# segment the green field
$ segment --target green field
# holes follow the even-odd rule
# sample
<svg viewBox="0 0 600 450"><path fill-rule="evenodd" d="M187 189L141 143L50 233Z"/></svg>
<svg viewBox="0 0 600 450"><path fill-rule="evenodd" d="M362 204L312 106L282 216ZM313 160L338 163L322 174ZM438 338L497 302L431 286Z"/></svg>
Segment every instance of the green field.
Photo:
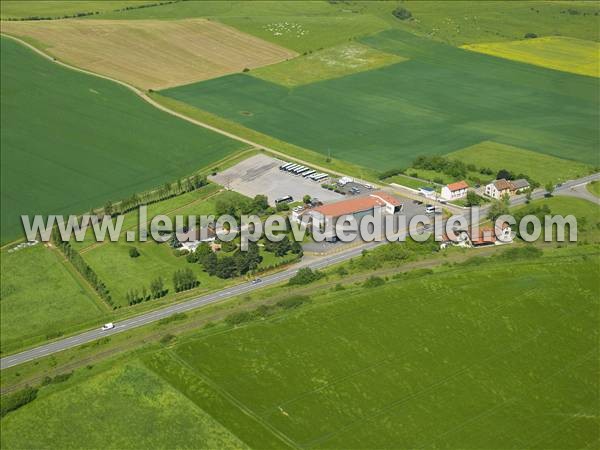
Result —
<svg viewBox="0 0 600 450"><path fill-rule="evenodd" d="M190 448L206 449L225 448L247 448L244 444L174 388L140 364L133 363L121 365L67 389L51 392L21 410L21 414L10 415L3 419L1 440L2 448L109 448Z"/></svg>
<svg viewBox="0 0 600 450"><path fill-rule="evenodd" d="M521 40L527 32L534 32L541 36L568 36L576 38L598 41L598 18L595 14L600 8L594 2L543 2L521 1L502 2L438 1L406 1L368 1L337 2L315 1L255 1L251 3L236 1L190 1L153 8L140 9L126 12L101 14L92 18L131 19L177 19L193 17L206 17L223 22L241 30L300 52L325 48L365 35L391 28L399 28L455 45L480 42ZM411 10L413 20L402 21L394 18L391 13L398 6ZM285 27L280 31L278 26L287 23L296 27ZM306 33L300 35L296 32L299 28ZM569 8L577 13L568 13Z"/></svg>
<svg viewBox="0 0 600 450"><path fill-rule="evenodd" d="M1 272L2 286L0 299L1 311L1 339L0 344L5 351L8 346L18 346L29 338L45 340L47 335L53 336L83 322L97 320L109 312L101 300L94 295L75 271L71 270L60 253L39 245L9 253L3 250L1 254Z"/></svg>
<svg viewBox="0 0 600 450"><path fill-rule="evenodd" d="M2 448L20 448L26 442L37 447L79 447L104 442L106 446L161 447L170 439L170 447L202 447L197 436L218 446L241 445L232 436L253 448L311 447L316 448L592 448L598 440L598 406L599 304L597 280L598 254L592 247L549 248L541 258L494 257L489 261L443 267L428 275L401 276L369 290L349 283L343 292L319 290L308 306L234 328L205 329L175 342L170 348L129 357L129 362L114 363L106 374L85 378L85 368L62 386L42 388L39 399L2 419ZM165 419L170 425L164 434L144 433L146 424ZM485 299L480 295L483 284L486 288Z"/></svg>
<svg viewBox="0 0 600 450"><path fill-rule="evenodd" d="M7 38L1 38L1 62L2 94L1 99L2 191L1 238L2 243L22 236L19 214L58 214L81 213L102 205L108 200L115 201L190 173L244 147L239 143L166 114L147 104L127 89L114 83L63 68L46 60Z"/></svg>
<svg viewBox="0 0 600 450"><path fill-rule="evenodd" d="M556 183L579 178L587 175L594 169L589 165L585 164L519 148L512 146L490 141L486 141L451 153L446 156L452 159L456 159L468 164L474 164L478 169L485 168L490 168L496 172L501 169L506 169L516 174L525 174L542 185L551 182Z"/></svg>
<svg viewBox="0 0 600 450"><path fill-rule="evenodd" d="M588 191L597 196L598 197L600 197L600 183L599 181L596 181L589 183L587 186Z"/></svg>
<svg viewBox="0 0 600 450"><path fill-rule="evenodd" d="M496 1L492 2L486 1L429 1L407 0L401 4L411 11L416 20L403 23L407 29L430 38L458 45L480 42L507 41L522 39L526 33L535 33L540 36L568 36L580 39L598 41L598 18L595 14L600 12L600 8L596 2L578 1ZM569 14L568 9L575 10L577 14Z"/></svg>
<svg viewBox="0 0 600 450"><path fill-rule="evenodd" d="M407 57L408 61L378 69L289 89L245 74L239 74L162 91L165 95L296 145L376 169L407 166L420 154L444 154L489 140L590 164L598 164L599 137L597 132L599 87L595 79L532 66L463 50L394 30L360 40L364 43L385 52Z"/></svg>
<svg viewBox="0 0 600 450"><path fill-rule="evenodd" d="M54 0L50 1L46 0L3 0L0 4L0 16L2 19L15 18L24 18L33 16L57 18L66 15L72 15L80 13L98 12L100 13L113 11L121 8L153 3L154 1L119 0L115 1L110 0L94 1L66 1Z"/></svg>
<svg viewBox="0 0 600 450"><path fill-rule="evenodd" d="M402 57L378 51L370 47L353 42L343 44L304 56L300 56L291 60L277 64L263 67L250 72L252 76L289 87L293 87L328 79L338 78L345 75L374 69L403 61Z"/></svg>
<svg viewBox="0 0 600 450"><path fill-rule="evenodd" d="M585 242L600 243L600 206L585 199L567 196L555 196L553 197L532 201L529 207L536 207L542 205L546 205L550 210L552 215L560 215L564 216L573 215L577 220L578 238L578 242ZM599 265L594 268L600 270ZM526 208L529 206L523 206L522 208Z"/></svg>

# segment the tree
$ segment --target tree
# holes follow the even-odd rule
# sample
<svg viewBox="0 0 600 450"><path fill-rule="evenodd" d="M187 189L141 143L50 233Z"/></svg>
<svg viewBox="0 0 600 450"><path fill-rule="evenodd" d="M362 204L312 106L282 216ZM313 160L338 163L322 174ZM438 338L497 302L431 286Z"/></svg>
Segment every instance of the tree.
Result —
<svg viewBox="0 0 600 450"><path fill-rule="evenodd" d="M499 200L495 200L490 207L488 214L488 218L493 221L502 215L508 214L509 210L507 202L503 199Z"/></svg>
<svg viewBox="0 0 600 450"><path fill-rule="evenodd" d="M165 295L166 293L162 277L159 276L159 277L153 280L150 284L150 293L152 298L156 299L161 297Z"/></svg>
<svg viewBox="0 0 600 450"><path fill-rule="evenodd" d="M467 193L466 199L468 207L469 206L476 206L480 205L482 200L480 196L475 193L475 191L469 190Z"/></svg>
<svg viewBox="0 0 600 450"><path fill-rule="evenodd" d="M213 252L211 250L210 254L206 255L201 263L202 263L203 266L205 271L210 275L215 275L217 270L217 264L218 260L217 255Z"/></svg>
<svg viewBox="0 0 600 450"><path fill-rule="evenodd" d="M406 8L399 7L395 9L394 9L392 13L395 17L401 20L407 20L412 18L412 13L408 10Z"/></svg>
<svg viewBox="0 0 600 450"><path fill-rule="evenodd" d="M535 33L529 32L524 35L525 40L526 39L533 39L538 37L539 36Z"/></svg>
<svg viewBox="0 0 600 450"><path fill-rule="evenodd" d="M545 186L546 194L547 197L552 197L555 187L553 183L552 182L548 182Z"/></svg>
<svg viewBox="0 0 600 450"><path fill-rule="evenodd" d="M104 214L108 215L112 215L113 213L113 206L111 200L107 201L104 207Z"/></svg>
<svg viewBox="0 0 600 450"><path fill-rule="evenodd" d="M133 258L136 258L140 256L140 254L137 248L135 247L131 247L129 250L129 256Z"/></svg>
<svg viewBox="0 0 600 450"><path fill-rule="evenodd" d="M294 240L291 244L291 252L295 254L300 255L304 252L303 251L302 245L299 242Z"/></svg>
<svg viewBox="0 0 600 450"><path fill-rule="evenodd" d="M268 200L267 196L263 195L256 195L253 200L251 206L251 211L248 212L250 213L254 213L258 214L262 213L268 209L269 207Z"/></svg>
<svg viewBox="0 0 600 450"><path fill-rule="evenodd" d="M305 195L304 195L303 199L303 203L305 204L309 204L311 201L311 196L307 194Z"/></svg>
<svg viewBox="0 0 600 450"><path fill-rule="evenodd" d="M288 285L303 285L308 284L317 280L323 277L325 275L317 270L314 271L309 267L299 269L297 273L289 280Z"/></svg>
<svg viewBox="0 0 600 450"><path fill-rule="evenodd" d="M505 169L500 169L502 170L499 170L496 176L497 181L498 180L501 179L512 180L513 178L513 174L509 171Z"/></svg>
<svg viewBox="0 0 600 450"><path fill-rule="evenodd" d="M532 198L532 190L530 189L529 188L526 192L526 203L530 203Z"/></svg>

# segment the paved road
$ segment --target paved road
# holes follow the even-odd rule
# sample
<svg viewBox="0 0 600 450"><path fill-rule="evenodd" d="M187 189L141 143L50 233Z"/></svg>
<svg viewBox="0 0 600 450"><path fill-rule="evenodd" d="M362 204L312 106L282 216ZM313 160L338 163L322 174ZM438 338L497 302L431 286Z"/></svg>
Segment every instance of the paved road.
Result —
<svg viewBox="0 0 600 450"><path fill-rule="evenodd" d="M177 313L188 311L261 288L270 285L284 281L291 277L302 267L310 267L314 269L319 269L351 258L360 255L363 250L373 248L382 244L379 242L372 242L336 255L325 257L314 262L302 263L295 267L263 278L261 283L253 284L249 282L237 285L220 291L156 310L116 323L113 329L106 331L95 329L12 355L0 359L0 369L4 369L46 356L108 336L149 324Z"/></svg>

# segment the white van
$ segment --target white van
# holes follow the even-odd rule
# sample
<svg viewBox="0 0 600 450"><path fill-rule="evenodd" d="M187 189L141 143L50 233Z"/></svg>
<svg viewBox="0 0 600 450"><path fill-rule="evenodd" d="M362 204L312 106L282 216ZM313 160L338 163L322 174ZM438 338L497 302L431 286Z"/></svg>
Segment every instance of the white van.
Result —
<svg viewBox="0 0 600 450"><path fill-rule="evenodd" d="M115 327L114 323L110 322L103 325L101 329L102 331L106 331L114 328Z"/></svg>

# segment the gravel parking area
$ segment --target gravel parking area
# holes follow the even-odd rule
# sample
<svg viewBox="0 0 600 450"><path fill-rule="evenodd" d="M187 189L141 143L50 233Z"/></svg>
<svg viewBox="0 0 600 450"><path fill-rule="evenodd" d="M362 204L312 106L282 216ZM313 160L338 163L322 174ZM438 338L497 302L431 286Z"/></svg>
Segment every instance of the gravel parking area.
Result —
<svg viewBox="0 0 600 450"><path fill-rule="evenodd" d="M223 186L228 189L238 192L251 198L259 194L266 195L270 204L274 205L276 199L289 195L293 197L293 201L300 201L307 194L324 202L338 201L346 197L342 195L322 188L322 182L317 182L282 171L278 167L288 161L285 161L259 154L251 157L209 178L210 180Z"/></svg>

